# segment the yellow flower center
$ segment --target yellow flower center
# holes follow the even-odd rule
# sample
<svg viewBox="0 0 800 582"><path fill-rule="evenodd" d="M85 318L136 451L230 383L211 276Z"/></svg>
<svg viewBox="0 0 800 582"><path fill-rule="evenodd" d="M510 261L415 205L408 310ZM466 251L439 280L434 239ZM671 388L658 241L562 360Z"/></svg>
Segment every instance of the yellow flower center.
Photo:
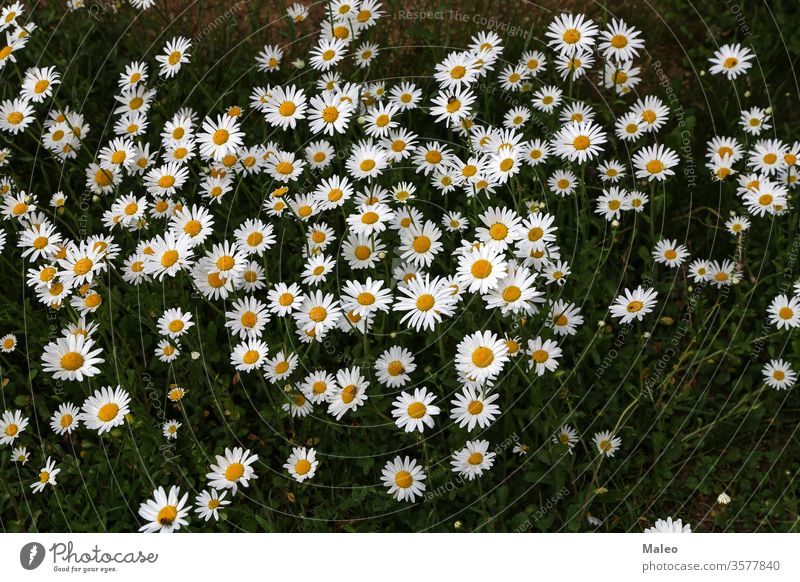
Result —
<svg viewBox="0 0 800 582"><path fill-rule="evenodd" d="M587 136L579 135L573 141L573 147L577 150L586 150L590 145L590 141Z"/></svg>
<svg viewBox="0 0 800 582"><path fill-rule="evenodd" d="M327 312L324 307L319 306L315 306L309 310L309 318L313 321L318 323L324 320L327 316Z"/></svg>
<svg viewBox="0 0 800 582"><path fill-rule="evenodd" d="M468 456L468 463L471 465L479 465L483 462L483 457L482 453L478 452L474 452Z"/></svg>
<svg viewBox="0 0 800 582"><path fill-rule="evenodd" d="M84 357L80 353L76 352L67 352L62 356L60 361L61 367L68 371L73 371L77 370L83 366L84 362Z"/></svg>
<svg viewBox="0 0 800 582"><path fill-rule="evenodd" d="M293 102L289 101L284 101L279 107L279 112L282 116L286 116L286 117L290 116L294 114L296 110L296 106Z"/></svg>
<svg viewBox="0 0 800 582"><path fill-rule="evenodd" d="M643 302L636 300L634 300L629 303L626 308L629 313L634 313L640 311L644 306Z"/></svg>
<svg viewBox="0 0 800 582"><path fill-rule="evenodd" d="M423 403L419 402L413 402L408 406L407 411L408 416L414 419L419 419L425 416L426 412L426 407Z"/></svg>
<svg viewBox="0 0 800 582"><path fill-rule="evenodd" d="M245 469L244 464L237 462L231 464L226 468L225 473L225 478L229 481L236 481L242 477Z"/></svg>
<svg viewBox="0 0 800 582"><path fill-rule="evenodd" d="M544 350L540 349L534 351L531 356L534 361L538 364L542 364L548 360L549 356L548 352Z"/></svg>
<svg viewBox="0 0 800 582"><path fill-rule="evenodd" d="M581 34L576 28L571 28L564 32L562 37L565 42L569 44L574 44L578 42L581 38Z"/></svg>
<svg viewBox="0 0 800 582"><path fill-rule="evenodd" d="M105 403L99 410L97 414L99 419L104 422L108 422L116 418L120 407L115 403Z"/></svg>
<svg viewBox="0 0 800 582"><path fill-rule="evenodd" d="M475 366L479 368L484 368L490 365L494 360L494 355L493 351L489 348L483 346L476 348L472 355L472 361Z"/></svg>
<svg viewBox="0 0 800 582"><path fill-rule="evenodd" d="M521 291L519 287L511 285L505 288L502 293L502 297L505 302L510 303L518 300L521 296Z"/></svg>
<svg viewBox="0 0 800 582"><path fill-rule="evenodd" d="M219 129L214 132L212 139L216 145L223 145L228 141L229 137L229 132L224 129Z"/></svg>
<svg viewBox="0 0 800 582"><path fill-rule="evenodd" d="M295 472L299 475L304 475L308 473L311 469L311 463L305 459L300 459L295 465Z"/></svg>
<svg viewBox="0 0 800 582"><path fill-rule="evenodd" d="M376 212L368 211L362 215L361 219L362 223L370 225L375 223L379 220L379 216Z"/></svg>
<svg viewBox="0 0 800 582"><path fill-rule="evenodd" d="M339 116L339 112L337 108L332 106L328 106L323 110L322 115L323 120L328 123L332 123L336 121Z"/></svg>
<svg viewBox="0 0 800 582"><path fill-rule="evenodd" d="M408 488L412 485L413 479L411 475L408 471L398 471L395 477L395 484L399 487L404 489Z"/></svg>
<svg viewBox="0 0 800 582"><path fill-rule="evenodd" d="M491 274L493 269L491 262L485 259L479 259L474 262L471 268L471 274L477 279L483 279L487 277Z"/></svg>
<svg viewBox="0 0 800 582"><path fill-rule="evenodd" d="M483 410L484 406L482 402L478 400L473 400L468 404L467 408L467 412L472 415L476 415L480 414Z"/></svg>
<svg viewBox="0 0 800 582"><path fill-rule="evenodd" d="M418 297L416 302L416 306L419 311L427 312L434 307L435 301L434 297L429 294L423 294Z"/></svg>

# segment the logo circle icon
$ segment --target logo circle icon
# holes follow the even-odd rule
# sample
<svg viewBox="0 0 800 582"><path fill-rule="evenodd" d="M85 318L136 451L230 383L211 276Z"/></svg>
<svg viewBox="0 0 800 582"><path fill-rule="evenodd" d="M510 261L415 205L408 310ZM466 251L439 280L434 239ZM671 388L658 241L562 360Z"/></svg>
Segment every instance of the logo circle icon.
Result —
<svg viewBox="0 0 800 582"><path fill-rule="evenodd" d="M25 544L20 551L20 562L23 568L27 570L33 570L40 566L44 559L46 552L44 547L41 543L35 542L30 542Z"/></svg>

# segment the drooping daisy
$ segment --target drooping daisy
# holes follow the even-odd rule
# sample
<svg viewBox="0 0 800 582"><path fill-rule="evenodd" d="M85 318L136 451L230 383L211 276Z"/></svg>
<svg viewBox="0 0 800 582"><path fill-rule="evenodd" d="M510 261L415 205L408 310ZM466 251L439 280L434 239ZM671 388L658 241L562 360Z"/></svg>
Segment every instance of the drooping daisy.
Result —
<svg viewBox="0 0 800 582"><path fill-rule="evenodd" d="M55 463L51 457L47 457L45 466L40 469L37 481L31 484L30 486L34 493L41 493L47 485L55 486L57 484L56 477L61 470L60 468L56 468Z"/></svg>
<svg viewBox="0 0 800 582"><path fill-rule="evenodd" d="M96 391L83 402L80 419L89 429L98 430L98 434L102 434L117 426L124 424L126 415L130 412L129 404L131 400L130 395L119 386L113 389L109 386Z"/></svg>
<svg viewBox="0 0 800 582"><path fill-rule="evenodd" d="M421 465L418 465L416 460L407 456L403 458L397 456L391 461L387 462L382 472L382 479L384 486L388 488L388 493L393 496L396 500L414 502L417 497L421 497L426 488L424 482L427 477L423 470Z"/></svg>
<svg viewBox="0 0 800 582"><path fill-rule="evenodd" d="M226 447L224 452L224 456L216 455L216 463L210 465L210 470L206 475L210 487L220 490L231 489L232 495L236 495L240 486L245 488L249 487L249 482L258 478L252 465L258 460L258 455L252 454L250 450L236 447L232 450Z"/></svg>
<svg viewBox="0 0 800 582"><path fill-rule="evenodd" d="M188 492L180 498L180 488L176 486L171 486L168 494L162 485L152 492L154 497L140 504L138 514L146 523L139 528L140 532L155 533L171 533L179 530L183 526L187 526L190 509L186 504L188 497Z"/></svg>
<svg viewBox="0 0 800 582"><path fill-rule="evenodd" d="M29 459L30 455L25 447L18 447L13 449L12 448L11 458L12 462L21 464L25 465Z"/></svg>

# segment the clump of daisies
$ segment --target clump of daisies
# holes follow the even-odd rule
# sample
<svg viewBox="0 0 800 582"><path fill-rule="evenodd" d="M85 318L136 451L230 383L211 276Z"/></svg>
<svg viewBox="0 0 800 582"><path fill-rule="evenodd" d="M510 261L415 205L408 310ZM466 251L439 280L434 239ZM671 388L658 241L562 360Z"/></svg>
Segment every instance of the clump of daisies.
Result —
<svg viewBox="0 0 800 582"><path fill-rule="evenodd" d="M577 362L586 323L608 313L622 325L646 321L666 298L675 272L717 289L741 281L741 263L733 258L699 259L680 224L664 224L646 265L658 275L646 285L642 277L603 300L599 315L573 282L587 276L574 266L573 251L559 245L571 224L632 237L653 199L662 200L678 176L682 157L663 142L674 121L671 106L655 95L636 95L645 43L641 31L616 18L602 26L584 14L559 14L547 25L543 49L513 55L494 32L480 32L462 48L442 52L430 66L431 79L373 80L370 66L382 57L373 26L386 14L380 1L330 2L299 68L308 62L309 74L296 78L287 66L296 47L268 45L255 52L256 76L247 77L249 100L224 99L204 113L168 99L167 83L179 94L187 69L195 70L192 40L180 35L168 40L158 54L119 66L116 93L105 100L112 116L105 133L93 129L77 104L53 99L62 75L55 66L25 66L13 97L0 102L0 131L9 141L31 136L67 171L76 171L100 212L100 224L83 233L67 228L68 196L23 190L9 171L0 170L4 227L0 239L24 260L28 297L57 321L59 331L29 352L45 376L84 399L80 407L66 400L53 410L49 426L59 438L88 428L98 440L124 431L157 430L170 445L180 445L192 423L167 417L151 424L130 421L149 414L139 387L106 380L114 374L116 355L104 341L118 293L159 297L159 311L136 313L154 369L164 377L170 405L191 414L202 406L180 383L204 349L225 352L216 374L233 376L235 385L262 381L279 402L265 413L301 426L360 424L375 409L389 422L382 428L404 453L385 452L377 476L386 494L404 504L421 500L434 473L453 472L464 485L500 472L505 451L483 435L486 430L501 434L500 416L515 413L515 379L538 390L552 385ZM771 126L771 111L756 107L743 112L736 134L714 137L707 145L708 178L730 191L736 213L724 226L738 245L758 223L787 214L800 144L759 137ZM208 467L186 469L208 483L194 500L196 518L214 522L258 480L272 451L211 442ZM278 445L283 477L298 491L335 470L338 443L331 439L312 444L291 440ZM619 429L597 431L585 449L569 418L558 418L543 444L596 463L611 462L623 448ZM139 509L141 531L176 531L190 524L189 495L176 486L156 488ZM710 71L733 80L748 72L753 54L741 45L725 45L714 54ZM10 40L0 55L0 68L23 61L30 32L16 14L3 21ZM780 331L800 326L800 298L781 294L769 306L769 319ZM0 421L0 445L27 443L28 417L8 409ZM780 390L793 386L797 374L781 358L764 367L764 383ZM450 467L431 466L418 439L422 434L437 446L453 433L459 445L446 451ZM609 106L600 108L574 89L596 81ZM33 490L56 484L57 469L49 457ZM308 34L309 10L295 3L286 15ZM229 342L210 346L203 341L211 326L226 330ZM17 336L8 332L0 341L1 352L16 357ZM529 206L517 195L534 182L539 201ZM437 369L423 365L422 348L437 351ZM27 448L14 448L14 461L25 464ZM97 152L91 159L79 155L88 142ZM686 529L667 520L654 529ZM0 169L15 154L1 150ZM514 105L494 96L497 91L514 97ZM82 393L84 380L101 386Z"/></svg>

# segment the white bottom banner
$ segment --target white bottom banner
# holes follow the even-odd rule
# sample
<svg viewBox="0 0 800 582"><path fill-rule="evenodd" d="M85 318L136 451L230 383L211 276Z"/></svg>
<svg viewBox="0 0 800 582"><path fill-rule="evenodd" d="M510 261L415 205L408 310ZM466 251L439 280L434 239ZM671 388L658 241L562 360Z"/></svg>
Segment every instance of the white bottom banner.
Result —
<svg viewBox="0 0 800 582"><path fill-rule="evenodd" d="M274 578L308 580L319 574L327 581L430 580L439 575L454 581L490 580L501 575L523 580L541 580L544 575L567 580L738 580L800 580L800 537L792 534L704 534L678 535L660 534L194 534L172 535L114 534L0 534L0 576L2 580L103 578L109 580L151 580L169 576L195 575L195 580L231 580L262 573L258 580Z"/></svg>

